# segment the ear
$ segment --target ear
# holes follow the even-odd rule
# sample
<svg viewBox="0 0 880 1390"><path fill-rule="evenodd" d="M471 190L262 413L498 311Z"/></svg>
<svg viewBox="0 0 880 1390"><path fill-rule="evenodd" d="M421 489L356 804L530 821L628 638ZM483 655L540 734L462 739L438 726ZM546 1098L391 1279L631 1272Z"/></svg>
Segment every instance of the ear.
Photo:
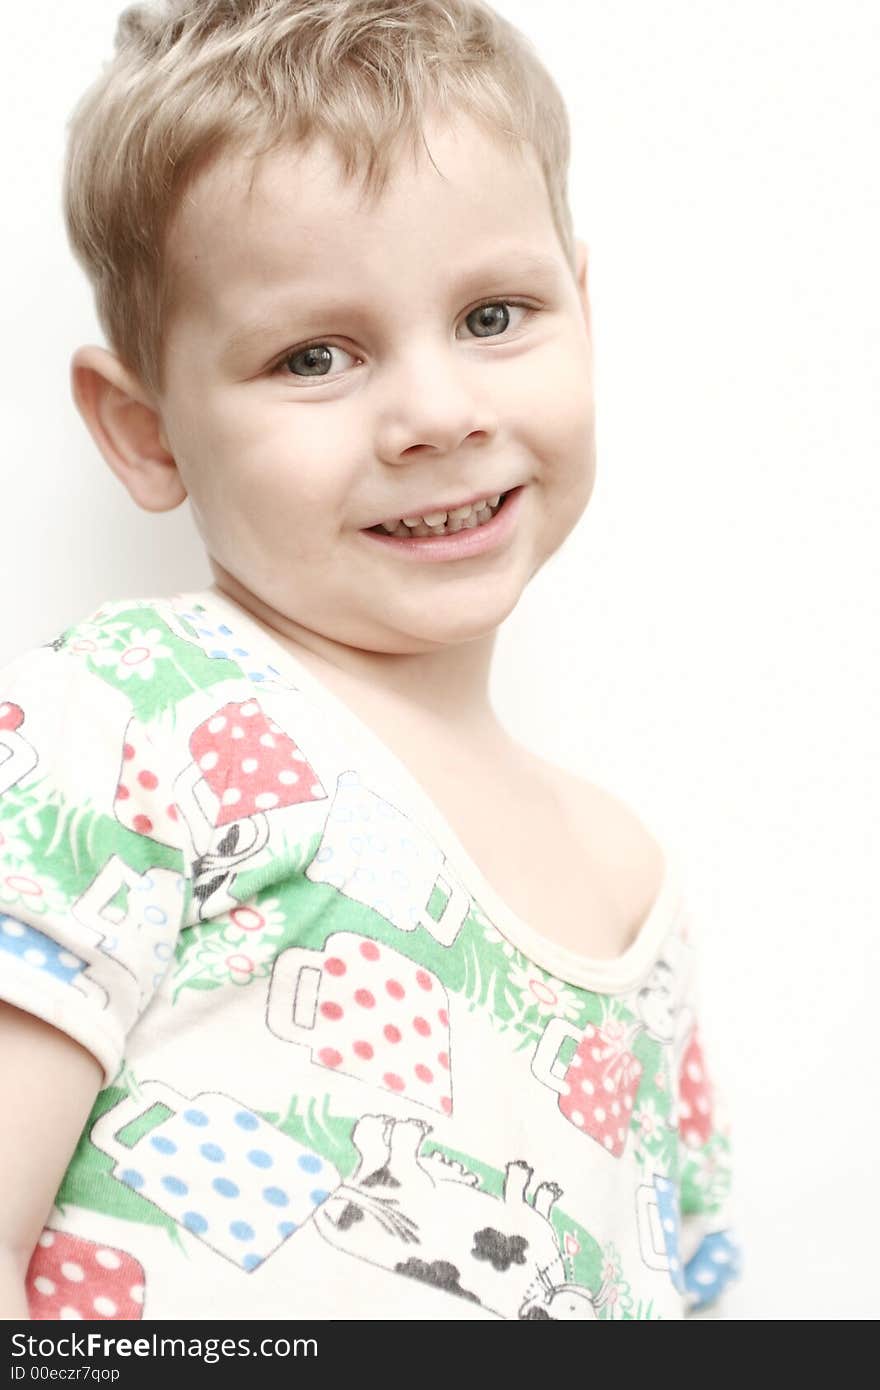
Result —
<svg viewBox="0 0 880 1390"><path fill-rule="evenodd" d="M71 390L77 408L108 465L123 484L137 505L147 511L159 512L173 509L186 499L187 493L173 457L169 450L160 415L150 396L115 354L96 345L78 348L71 361Z"/></svg>
<svg viewBox="0 0 880 1390"><path fill-rule="evenodd" d="M591 313L588 286L588 258L589 254L587 244L578 238L574 241L576 269L575 276L588 334L592 339L591 320Z"/></svg>

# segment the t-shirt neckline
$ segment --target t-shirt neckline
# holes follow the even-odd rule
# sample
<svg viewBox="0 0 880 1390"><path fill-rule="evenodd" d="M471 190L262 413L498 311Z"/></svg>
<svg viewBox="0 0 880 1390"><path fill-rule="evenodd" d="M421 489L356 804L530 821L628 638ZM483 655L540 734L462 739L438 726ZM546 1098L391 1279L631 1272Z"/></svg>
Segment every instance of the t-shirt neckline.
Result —
<svg viewBox="0 0 880 1390"><path fill-rule="evenodd" d="M681 882L677 857L665 842L661 844L664 862L663 878L655 900L636 937L621 955L611 958L592 958L553 942L520 918L491 885L457 836L456 832L407 766L363 719L233 599L211 587L174 595L189 606L201 605L206 611L215 610L229 629L246 633L254 656L263 651L272 657L268 663L290 678L293 685L326 706L335 720L355 742L365 745L373 761L385 766L394 781L417 807L420 817L487 918L505 938L533 962L559 980L604 993L619 993L633 988L647 974L677 916L681 900Z"/></svg>

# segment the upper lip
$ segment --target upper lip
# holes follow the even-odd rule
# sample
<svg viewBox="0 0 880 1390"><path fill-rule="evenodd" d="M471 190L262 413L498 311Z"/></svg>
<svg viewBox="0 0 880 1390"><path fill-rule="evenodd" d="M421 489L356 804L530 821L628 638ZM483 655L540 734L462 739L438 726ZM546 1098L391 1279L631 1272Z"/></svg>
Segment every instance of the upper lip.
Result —
<svg viewBox="0 0 880 1390"><path fill-rule="evenodd" d="M414 507L405 509L392 516L387 514L371 525L380 525L386 522L391 523L408 516L421 516L444 512L448 513L458 508L467 506L495 495L501 495L514 489L510 487L499 487L482 490L479 494L473 494L463 499L453 501L446 503L431 503L425 506Z"/></svg>

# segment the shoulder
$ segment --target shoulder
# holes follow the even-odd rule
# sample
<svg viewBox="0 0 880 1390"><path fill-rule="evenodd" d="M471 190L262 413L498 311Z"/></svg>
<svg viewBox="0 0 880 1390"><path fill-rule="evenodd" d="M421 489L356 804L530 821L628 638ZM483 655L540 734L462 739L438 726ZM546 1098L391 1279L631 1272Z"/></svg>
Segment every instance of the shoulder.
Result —
<svg viewBox="0 0 880 1390"><path fill-rule="evenodd" d="M54 629L48 636L44 633L30 645L12 654L2 663L3 671L19 665L42 661L46 654L70 654L80 657L91 657L111 646L118 645L124 636L139 626L141 630L155 626L157 621L167 622L174 619L175 609L169 599L161 598L135 598L107 601L63 627Z"/></svg>
<svg viewBox="0 0 880 1390"><path fill-rule="evenodd" d="M166 614L170 611L163 600L125 599L106 603L57 631L50 637L15 654L0 670L0 695L19 688L27 690L30 701L35 707L72 701L80 704L79 717L88 717L93 699L98 702L92 723L106 715L101 703L116 700L120 708L133 704L145 683L159 672L162 657L172 656L166 641L172 637Z"/></svg>
<svg viewBox="0 0 880 1390"><path fill-rule="evenodd" d="M619 905L628 920L641 922L648 914L659 896L666 872L666 858L663 848L632 809L622 800L598 785L553 764L544 763L544 770L550 777L573 824L579 828L602 870L606 889L612 901Z"/></svg>
<svg viewBox="0 0 880 1390"><path fill-rule="evenodd" d="M124 599L106 603L68 625L51 639L20 652L0 671L0 794L21 794L39 786L43 797L63 798L64 804L90 805L133 829L132 816L144 809L131 796L131 815L125 814L120 800L130 795L122 773L137 774L142 792L169 779L165 768L174 728L171 707L192 686L176 671L168 641L172 635L161 619L163 600Z"/></svg>

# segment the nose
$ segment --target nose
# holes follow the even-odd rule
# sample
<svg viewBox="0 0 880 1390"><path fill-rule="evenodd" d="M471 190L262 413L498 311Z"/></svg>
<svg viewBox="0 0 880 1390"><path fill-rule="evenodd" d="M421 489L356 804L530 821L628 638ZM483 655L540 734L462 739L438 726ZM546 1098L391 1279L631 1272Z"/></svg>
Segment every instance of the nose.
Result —
<svg viewBox="0 0 880 1390"><path fill-rule="evenodd" d="M376 429L375 449L381 460L392 464L408 462L422 452L445 454L455 453L471 437L488 440L497 432L498 422L480 369L462 354L456 356L456 343L438 347L430 343L414 347L411 340L405 360L389 366L385 397Z"/></svg>

